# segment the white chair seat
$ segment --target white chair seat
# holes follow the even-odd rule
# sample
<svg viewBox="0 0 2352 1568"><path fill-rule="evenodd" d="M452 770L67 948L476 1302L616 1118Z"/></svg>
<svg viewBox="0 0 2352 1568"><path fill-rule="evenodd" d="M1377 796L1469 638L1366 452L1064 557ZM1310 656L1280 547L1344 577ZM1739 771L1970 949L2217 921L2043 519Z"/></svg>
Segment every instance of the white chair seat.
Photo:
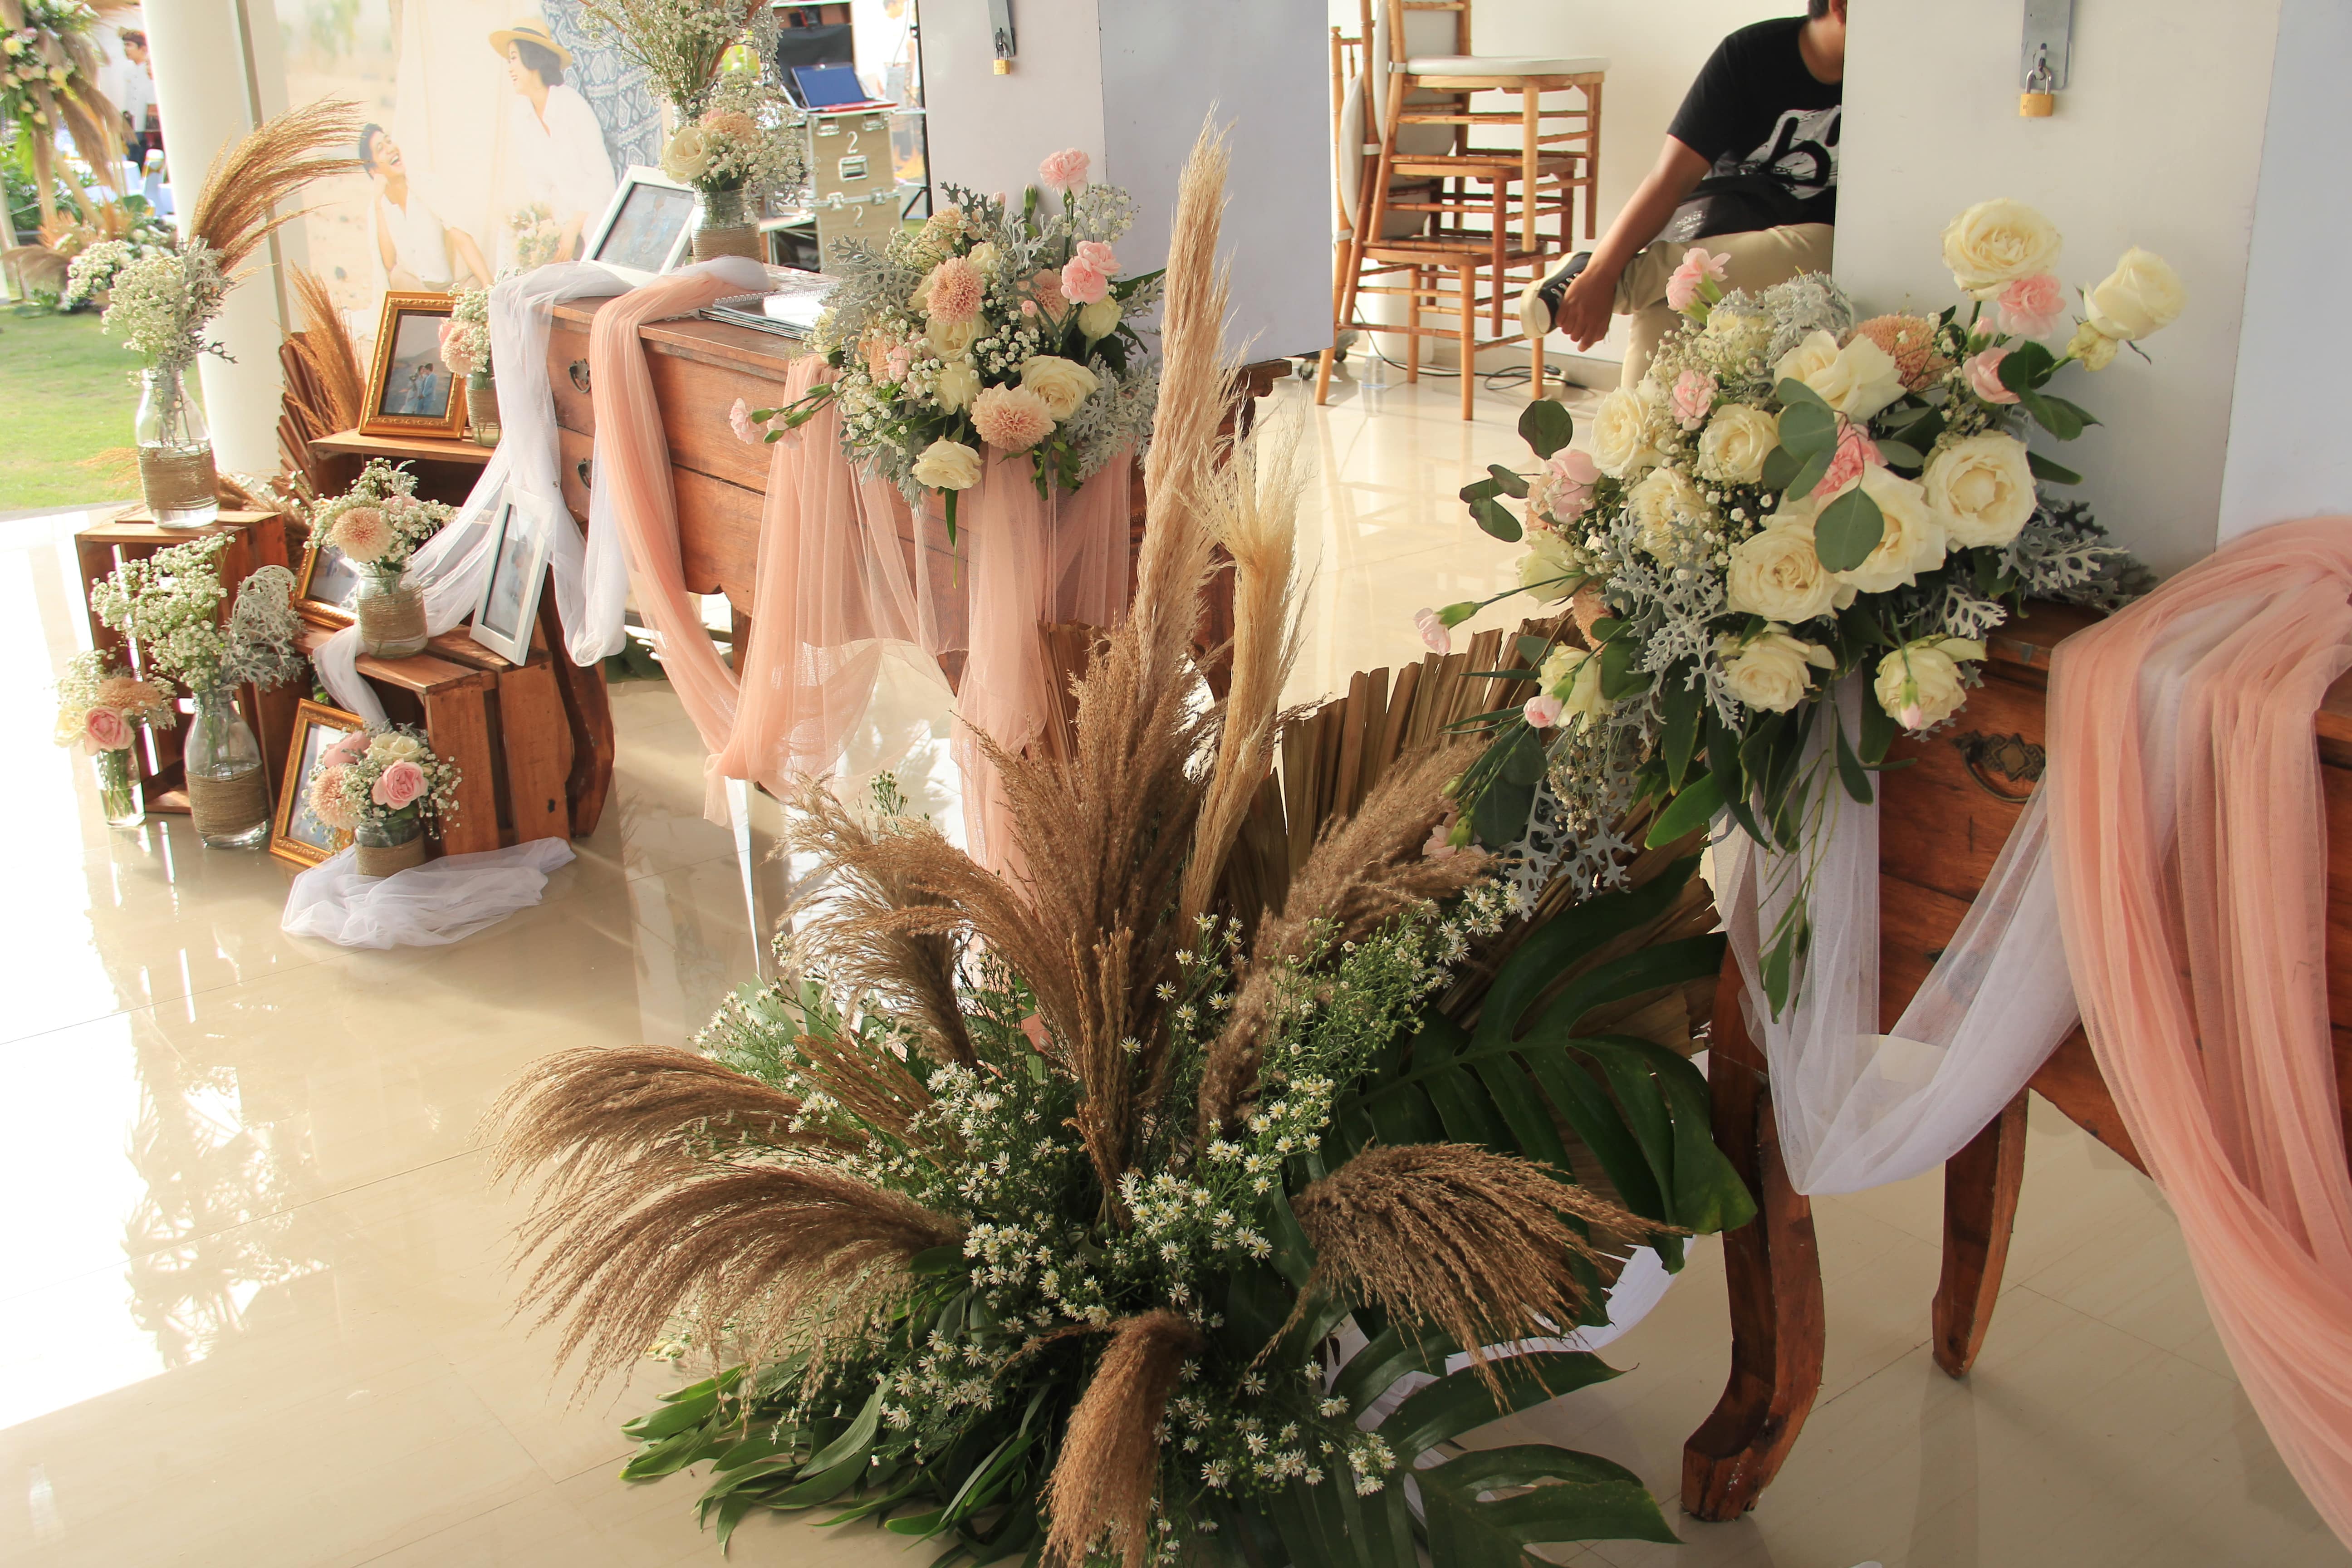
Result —
<svg viewBox="0 0 2352 1568"><path fill-rule="evenodd" d="M1430 76L1563 76L1605 73L1610 62L1603 57L1530 57L1425 56L1409 58L1403 69L1410 74Z"/></svg>

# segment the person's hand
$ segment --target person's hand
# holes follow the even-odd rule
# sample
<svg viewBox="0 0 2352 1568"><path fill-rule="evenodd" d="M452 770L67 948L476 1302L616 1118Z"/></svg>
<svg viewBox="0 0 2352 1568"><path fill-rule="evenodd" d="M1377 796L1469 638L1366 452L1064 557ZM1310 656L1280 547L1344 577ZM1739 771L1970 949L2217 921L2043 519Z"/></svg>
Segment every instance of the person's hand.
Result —
<svg viewBox="0 0 2352 1568"><path fill-rule="evenodd" d="M1581 352L1606 337L1612 311L1617 275L1601 270L1596 264L1590 265L1570 283L1555 312L1554 331L1567 335Z"/></svg>

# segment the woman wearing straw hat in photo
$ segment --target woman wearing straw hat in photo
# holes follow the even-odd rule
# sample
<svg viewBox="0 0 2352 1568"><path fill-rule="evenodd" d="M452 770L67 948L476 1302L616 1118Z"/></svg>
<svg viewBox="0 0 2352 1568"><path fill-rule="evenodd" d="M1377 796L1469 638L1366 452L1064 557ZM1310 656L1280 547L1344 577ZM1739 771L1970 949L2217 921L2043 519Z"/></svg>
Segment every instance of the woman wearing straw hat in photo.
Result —
<svg viewBox="0 0 2352 1568"><path fill-rule="evenodd" d="M564 71L573 63L571 52L556 41L543 21L522 19L489 35L490 46L507 60L507 75L516 95L509 110L509 147L516 173L516 206L542 203L560 231L554 258L573 260L584 226L604 208L617 184L602 129L587 101L564 81Z"/></svg>

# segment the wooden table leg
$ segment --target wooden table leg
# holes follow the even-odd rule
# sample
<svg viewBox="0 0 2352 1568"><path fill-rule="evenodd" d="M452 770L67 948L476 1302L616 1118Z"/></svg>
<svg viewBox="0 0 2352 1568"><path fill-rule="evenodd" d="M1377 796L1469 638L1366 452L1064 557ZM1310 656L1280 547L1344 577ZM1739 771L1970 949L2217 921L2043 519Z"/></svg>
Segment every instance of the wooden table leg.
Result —
<svg viewBox="0 0 2352 1568"><path fill-rule="evenodd" d="M2021 1090L2001 1113L1947 1163L1941 1278L1932 1305L1934 1357L1939 1367L1955 1379L1966 1374L1981 1349L2001 1282L2021 1191L2026 1131L2027 1091Z"/></svg>
<svg viewBox="0 0 2352 1568"><path fill-rule="evenodd" d="M572 837L585 837L593 833L608 796L616 750L616 739L607 687L601 667L582 668L572 664L552 592L541 595L540 621L572 740L572 758L566 790Z"/></svg>
<svg viewBox="0 0 2352 1568"><path fill-rule="evenodd" d="M1701 1520L1729 1521L1753 1507L1793 1447L1820 1386L1823 1342L1823 1303L1817 1247L1808 1199L1792 1188L1782 1162L1762 1057L1742 1025L1737 962L1727 955L1715 1011L1708 1061L1716 1141L1758 1198L1758 1217L1723 1237L1733 1340L1731 1375L1716 1409L1685 1444L1683 1508Z"/></svg>

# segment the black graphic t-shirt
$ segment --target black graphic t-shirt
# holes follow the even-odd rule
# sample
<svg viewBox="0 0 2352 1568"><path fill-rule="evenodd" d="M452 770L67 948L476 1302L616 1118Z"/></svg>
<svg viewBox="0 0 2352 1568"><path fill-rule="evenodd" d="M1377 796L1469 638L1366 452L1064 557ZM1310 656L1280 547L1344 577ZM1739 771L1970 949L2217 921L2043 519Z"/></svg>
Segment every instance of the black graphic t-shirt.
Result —
<svg viewBox="0 0 2352 1568"><path fill-rule="evenodd" d="M1843 84L1818 80L1806 67L1798 43L1805 18L1791 17L1757 23L1727 36L1701 70L1669 127L1669 134L1710 162L1709 183L1741 176L1761 176L1782 189L1784 211L1773 215L1780 223L1833 223Z"/></svg>

